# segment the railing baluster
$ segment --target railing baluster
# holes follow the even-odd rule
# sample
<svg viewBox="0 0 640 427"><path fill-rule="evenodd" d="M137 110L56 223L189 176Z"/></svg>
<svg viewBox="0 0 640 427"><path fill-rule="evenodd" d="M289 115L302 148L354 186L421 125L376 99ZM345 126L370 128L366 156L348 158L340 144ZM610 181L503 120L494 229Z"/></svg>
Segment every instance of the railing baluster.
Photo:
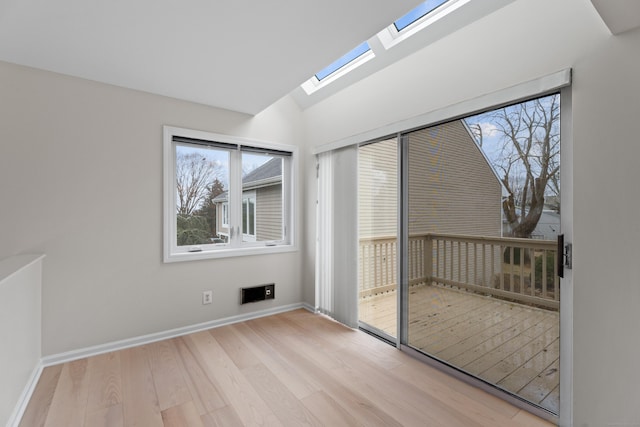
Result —
<svg viewBox="0 0 640 427"><path fill-rule="evenodd" d="M524 274L525 256L526 254L524 246L520 246L519 248L520 252L520 292L521 294L525 294Z"/></svg>
<svg viewBox="0 0 640 427"><path fill-rule="evenodd" d="M510 259L509 257L510 265L510 273L509 290L514 293L514 276L513 272L514 262L514 247L510 245Z"/></svg>
<svg viewBox="0 0 640 427"><path fill-rule="evenodd" d="M482 285L486 287L487 286L486 273L486 246L487 245L483 244L481 245L482 251L482 279L480 283Z"/></svg>
<svg viewBox="0 0 640 427"><path fill-rule="evenodd" d="M500 251L498 255L499 256L500 270L500 288L501 290L505 290L504 283L504 273L505 275L504 268L504 256L505 246L501 245L500 246Z"/></svg>
<svg viewBox="0 0 640 427"><path fill-rule="evenodd" d="M536 267L536 254L535 249L531 248L529 249L530 255L530 259L531 275L530 279L531 283L531 290L530 295L535 297L536 279L535 273Z"/></svg>
<svg viewBox="0 0 640 427"><path fill-rule="evenodd" d="M521 301L557 309L559 302L559 282L551 273L555 267L547 263L547 255L555 253L555 242L495 237L449 235L434 233L427 234L411 236L409 240L409 278L411 284L422 283L434 283ZM397 282L398 268L397 257L398 253L397 240L395 236L376 238L362 238L359 243L358 272L358 287L362 296L373 295L376 291L391 290ZM536 269L537 262L541 262L541 272ZM530 289L526 292L526 283L530 284ZM547 280L547 274L555 278ZM519 262L515 262L517 253ZM520 276L517 284L515 279Z"/></svg>

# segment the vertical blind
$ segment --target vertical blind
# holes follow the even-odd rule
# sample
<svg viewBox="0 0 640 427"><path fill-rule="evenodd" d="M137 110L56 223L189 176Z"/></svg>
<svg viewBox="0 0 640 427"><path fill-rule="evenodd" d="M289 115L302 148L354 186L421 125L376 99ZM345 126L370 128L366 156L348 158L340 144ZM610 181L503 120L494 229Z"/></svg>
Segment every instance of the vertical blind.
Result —
<svg viewBox="0 0 640 427"><path fill-rule="evenodd" d="M318 154L318 190L316 268L316 310L325 314L350 327L358 327L357 301L358 293L357 285L358 281L357 261L358 251L357 218L357 146L353 146Z"/></svg>

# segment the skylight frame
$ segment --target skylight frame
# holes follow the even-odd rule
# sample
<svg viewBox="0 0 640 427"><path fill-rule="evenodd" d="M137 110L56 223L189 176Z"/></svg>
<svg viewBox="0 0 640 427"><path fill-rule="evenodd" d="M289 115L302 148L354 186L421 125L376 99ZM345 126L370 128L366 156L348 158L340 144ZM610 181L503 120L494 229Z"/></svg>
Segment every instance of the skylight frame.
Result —
<svg viewBox="0 0 640 427"><path fill-rule="evenodd" d="M426 0L410 11L392 23L398 33L402 32L416 23L426 16L432 13L442 6L449 2L451 0Z"/></svg>
<svg viewBox="0 0 640 427"><path fill-rule="evenodd" d="M397 20L386 28L379 32L377 36L380 41L386 50L388 50L417 33L422 31L439 20L470 2L470 0L448 0L443 3L409 24L405 26L400 30L397 29L396 24ZM411 14L410 12L404 16Z"/></svg>
<svg viewBox="0 0 640 427"><path fill-rule="evenodd" d="M371 51L371 48L368 41L364 41L353 49L342 56L329 65L318 72L313 76L320 82L321 82L335 73L348 66L362 56Z"/></svg>
<svg viewBox="0 0 640 427"><path fill-rule="evenodd" d="M470 2L472 0L445 0L410 22L403 26L402 30L398 31L395 23L412 12L411 11L392 23L365 42L361 43L358 47L368 44L369 48L359 56L355 55L349 62L343 59L358 49L356 47L321 71L317 73L299 86L307 97L314 96L315 93L369 61L373 59L379 54L384 59L388 50L410 37L416 34ZM336 69L323 76L321 72L332 67ZM441 27L435 34L442 34ZM344 62L339 66L334 66L342 60ZM372 65L369 69L376 69L376 65ZM318 74L322 79L318 79Z"/></svg>
<svg viewBox="0 0 640 427"><path fill-rule="evenodd" d="M318 79L317 75L314 75L300 86L306 94L310 95L357 68L375 58L375 54L371 45L371 40L369 40L358 46L360 46L367 42L369 49L364 52L325 77L321 80Z"/></svg>

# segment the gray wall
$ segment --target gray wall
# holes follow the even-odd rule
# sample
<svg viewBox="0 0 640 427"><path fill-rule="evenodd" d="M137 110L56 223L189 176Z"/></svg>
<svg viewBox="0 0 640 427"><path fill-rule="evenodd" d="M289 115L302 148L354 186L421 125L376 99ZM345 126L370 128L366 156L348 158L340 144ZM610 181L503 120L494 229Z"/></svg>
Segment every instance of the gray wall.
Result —
<svg viewBox="0 0 640 427"><path fill-rule="evenodd" d="M45 253L42 292L42 351L45 356L152 333L301 301L300 268L301 252L166 264L162 264L162 124L296 145L301 138L299 109L287 98L254 117L0 62L0 198L1 202L0 241L0 259L22 253ZM277 299L241 307L238 303L240 287L276 282ZM213 305L201 305L201 292L213 289Z"/></svg>
<svg viewBox="0 0 640 427"><path fill-rule="evenodd" d="M573 139L562 143L571 164L564 163L565 200L563 204L563 232L574 236L574 270L568 273L574 281L562 289L563 301L573 301L573 312L565 310L565 315L573 318L573 338L565 333L564 350L573 349L572 374L573 401L564 401L562 415L566 426L572 415L575 426L640 425L640 370L636 367L640 356L640 341L637 330L640 320L640 241L638 184L640 180L638 131L640 113L640 29L613 37L588 0L518 0L512 4L394 64L305 111L306 135L311 146L317 146L381 129L386 126L567 68L573 68L572 120L564 135ZM305 295L311 295L312 269L304 270ZM314 236L315 211L310 210L307 217L308 237ZM306 187L311 191L314 174L310 170Z"/></svg>

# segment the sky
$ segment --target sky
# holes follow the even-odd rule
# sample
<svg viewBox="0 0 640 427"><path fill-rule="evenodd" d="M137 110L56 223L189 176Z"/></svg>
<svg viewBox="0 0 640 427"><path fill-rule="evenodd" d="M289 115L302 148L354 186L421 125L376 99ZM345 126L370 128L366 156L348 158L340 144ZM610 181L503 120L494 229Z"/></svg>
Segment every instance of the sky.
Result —
<svg viewBox="0 0 640 427"><path fill-rule="evenodd" d="M314 75L321 81L343 67L370 50L369 44L365 41ZM408 13L394 22L397 30L401 31L408 26L425 15L448 1L449 0L427 0L419 5Z"/></svg>
<svg viewBox="0 0 640 427"><path fill-rule="evenodd" d="M228 190L229 184L229 151L212 147L176 145L176 154L184 154L197 153L208 160L214 162L220 166L222 173L219 179L222 183L225 190ZM244 152L242 158L243 175L244 175L262 165L271 159L271 156Z"/></svg>
<svg viewBox="0 0 640 427"><path fill-rule="evenodd" d="M446 2L448 0L427 0L419 5L408 13L394 22L397 30L401 31L408 26L420 18Z"/></svg>

